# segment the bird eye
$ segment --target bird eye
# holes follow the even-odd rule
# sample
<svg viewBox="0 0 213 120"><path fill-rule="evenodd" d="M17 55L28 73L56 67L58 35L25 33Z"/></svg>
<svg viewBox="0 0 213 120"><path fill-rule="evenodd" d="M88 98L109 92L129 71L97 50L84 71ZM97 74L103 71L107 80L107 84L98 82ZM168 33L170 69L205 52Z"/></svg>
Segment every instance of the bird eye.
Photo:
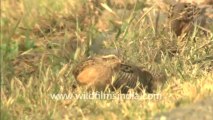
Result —
<svg viewBox="0 0 213 120"><path fill-rule="evenodd" d="M187 8L189 4L184 4L184 7Z"/></svg>
<svg viewBox="0 0 213 120"><path fill-rule="evenodd" d="M105 61L107 61L109 59L105 58L101 58Z"/></svg>

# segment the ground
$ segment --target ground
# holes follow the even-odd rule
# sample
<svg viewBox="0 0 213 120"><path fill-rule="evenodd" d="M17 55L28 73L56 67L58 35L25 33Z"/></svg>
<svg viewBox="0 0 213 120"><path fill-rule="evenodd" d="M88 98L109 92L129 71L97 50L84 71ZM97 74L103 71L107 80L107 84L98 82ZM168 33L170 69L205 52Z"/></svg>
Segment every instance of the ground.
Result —
<svg viewBox="0 0 213 120"><path fill-rule="evenodd" d="M173 110L170 112L159 115L154 119L164 119L166 118L168 120L179 120L177 119L186 120L192 119L195 120L202 120L200 119L206 120L210 120L212 119L213 109L213 97L211 96L207 98L204 99L204 100L197 102L199 103L188 105L183 107L177 108Z"/></svg>

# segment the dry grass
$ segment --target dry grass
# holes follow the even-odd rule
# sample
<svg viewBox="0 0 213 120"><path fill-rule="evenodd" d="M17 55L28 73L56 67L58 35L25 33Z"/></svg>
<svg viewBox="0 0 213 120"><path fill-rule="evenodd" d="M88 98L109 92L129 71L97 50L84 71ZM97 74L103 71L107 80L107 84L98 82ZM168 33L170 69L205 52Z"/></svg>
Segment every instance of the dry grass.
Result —
<svg viewBox="0 0 213 120"><path fill-rule="evenodd" d="M213 75L212 68L213 42L212 25L209 25L212 32L205 36L199 36L195 34L182 40L172 35L168 30L160 28L156 33L155 24L155 7L141 13L141 8L146 6L142 1L136 5L129 2L130 8L125 5L128 3L119 3L113 4L107 8L104 4L95 6L95 4L88 3L84 0L77 2L70 0L52 1L54 0L44 1L41 0L33 1L20 0L19 2L14 0L3 0L1 3L1 57L1 120L14 119L78 119L82 118L85 119L148 119L161 112L170 110L178 106L195 102L208 96L213 94ZM119 51L119 55L126 60L157 72L161 71L166 73L168 77L168 81L162 90L157 92L162 96L162 100L101 100L97 99L93 100L82 100L78 99L64 100L56 100L51 98L49 94L66 93L85 93L81 88L74 92L72 85L74 81L71 71L74 65L80 60L87 56L99 53L97 52L107 50ZM175 54L170 52L174 49L179 51Z"/></svg>

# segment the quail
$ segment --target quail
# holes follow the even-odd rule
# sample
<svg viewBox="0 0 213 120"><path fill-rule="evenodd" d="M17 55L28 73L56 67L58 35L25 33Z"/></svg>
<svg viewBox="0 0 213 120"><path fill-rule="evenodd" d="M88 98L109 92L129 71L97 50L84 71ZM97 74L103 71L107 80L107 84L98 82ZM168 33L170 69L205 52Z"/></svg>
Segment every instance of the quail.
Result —
<svg viewBox="0 0 213 120"><path fill-rule="evenodd" d="M205 0L203 3L203 4L212 5L213 5L213 0Z"/></svg>
<svg viewBox="0 0 213 120"><path fill-rule="evenodd" d="M121 62L121 60L117 57L113 55L108 55L106 56L98 56L89 58L83 61L78 64L77 65L73 71L73 74L76 80L79 85L84 85L90 88L94 88L98 90L104 90L110 83L113 75L113 71L116 70Z"/></svg>
<svg viewBox="0 0 213 120"><path fill-rule="evenodd" d="M187 33L193 29L193 24L198 18L201 14L201 9L199 9L196 5L189 3L181 3L179 2L175 4L170 6L169 13L170 13L168 17L169 17L170 22L171 26L171 30L178 36L179 36L184 33Z"/></svg>
<svg viewBox="0 0 213 120"><path fill-rule="evenodd" d="M114 55L107 55L105 56L101 56L89 58L84 61L81 62L77 65L73 71L74 78L76 79L77 83L81 86L87 86L88 88L92 88L96 90L101 91L105 90L107 87L111 89L110 90L114 91L119 89L122 93L127 93L129 89L144 90L149 93L153 93L156 89L158 85L159 84L155 84L156 82L152 74L148 71L144 70L140 67L122 62L123 61L116 56Z"/></svg>

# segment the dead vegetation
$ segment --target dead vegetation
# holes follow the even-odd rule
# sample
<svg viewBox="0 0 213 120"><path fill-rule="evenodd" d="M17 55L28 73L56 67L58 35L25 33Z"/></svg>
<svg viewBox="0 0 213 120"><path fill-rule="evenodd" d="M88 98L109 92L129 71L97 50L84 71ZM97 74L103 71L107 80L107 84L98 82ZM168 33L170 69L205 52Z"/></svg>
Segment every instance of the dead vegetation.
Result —
<svg viewBox="0 0 213 120"><path fill-rule="evenodd" d="M1 72L1 119L78 119L78 118L89 119L95 118L98 119L148 119L163 111L167 111L183 104L194 102L212 94L213 90L213 76L212 69L213 63L212 59L213 51L213 26L211 21L207 23L208 28L203 29L208 31L206 35L198 34L197 25L190 35L182 35L178 37L169 29L167 18L168 11L151 0L144 1L118 0L116 2L109 0L81 0L77 2L73 0L49 1L23 1L5 0L1 2ZM73 90L72 86L75 82L72 73L73 67L81 60L89 56L108 54L117 54L121 58L128 62L139 66L143 66L154 74L161 76L161 72L166 74L168 81L164 86L163 90L157 92L164 98L160 100L100 100L81 100L77 99L61 100L51 99L50 94L67 93L84 93L83 89Z"/></svg>

